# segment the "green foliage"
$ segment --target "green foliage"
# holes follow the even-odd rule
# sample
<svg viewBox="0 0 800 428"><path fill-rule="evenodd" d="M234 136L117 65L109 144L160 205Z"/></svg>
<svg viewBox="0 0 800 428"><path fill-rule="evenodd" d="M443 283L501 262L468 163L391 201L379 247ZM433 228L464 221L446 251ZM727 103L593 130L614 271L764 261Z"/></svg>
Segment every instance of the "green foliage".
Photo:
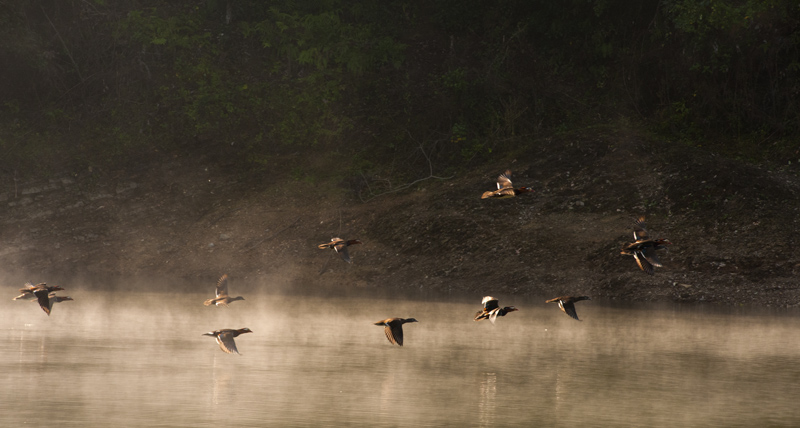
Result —
<svg viewBox="0 0 800 428"><path fill-rule="evenodd" d="M240 19L235 26L217 30L231 32L224 38L206 29L202 13L167 16L155 9L130 13L119 29L142 44L142 49L168 55L174 61L164 75L165 84L159 87L158 97L170 108L170 123L181 123L194 134L235 133L242 127L256 126L270 138L250 142L249 147L256 151L264 140L280 146L314 145L335 137L351 127L350 119L338 113L335 108L348 86L348 81L382 65L399 66L402 62L402 44L394 42L390 36L376 33L374 23L347 22L342 17L343 11L293 9L291 3L273 2L267 10L256 3L245 3L243 7L254 7L253 20ZM227 52L234 44L252 40L258 43L245 53L247 62L235 61ZM263 66L260 80L247 73L254 67Z"/></svg>
<svg viewBox="0 0 800 428"><path fill-rule="evenodd" d="M732 131L737 135L755 132L766 122L785 131L788 124L796 133L797 126L788 122L798 114L796 96L792 92L798 77L796 62L800 40L797 36L796 23L800 13L800 7L797 3L779 0L750 0L739 2L730 2L691 0L676 0L665 3L658 33L662 43L681 49L679 57L675 51L667 59L672 61L666 77L673 82L670 95L691 93L698 98L692 109L692 118L712 132Z"/></svg>
<svg viewBox="0 0 800 428"><path fill-rule="evenodd" d="M614 115L644 119L658 131L684 141L702 141L751 160L761 150L783 163L796 158L792 146L798 132L800 64L800 4L786 0L669 0L661 2L630 0L508 0L434 0L425 3L328 0L144 1L64 1L54 8L51 0L31 0L0 5L0 60L16 66L2 71L8 84L2 90L2 133L38 135L62 154L86 150L82 163L94 164L176 141L234 142L254 168L266 168L276 157L305 150L341 150L361 175L418 177L430 173L431 164L447 171L499 156L524 152L534 137L606 121ZM9 160L30 154L27 148L6 143ZM232 7L232 22L225 24L228 4Z"/></svg>

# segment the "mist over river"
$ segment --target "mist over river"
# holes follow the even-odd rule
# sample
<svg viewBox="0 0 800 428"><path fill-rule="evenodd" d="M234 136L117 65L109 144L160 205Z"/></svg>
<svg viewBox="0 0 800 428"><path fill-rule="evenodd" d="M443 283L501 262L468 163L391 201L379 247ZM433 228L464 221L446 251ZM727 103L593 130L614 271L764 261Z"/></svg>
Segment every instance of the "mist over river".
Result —
<svg viewBox="0 0 800 428"><path fill-rule="evenodd" d="M48 318L34 302L2 300L2 401L6 410L0 418L1 426L379 426L631 426L800 426L800 365L800 327L793 311L760 311L672 305L621 305L595 300L576 304L581 321L574 321L544 299L495 295L502 304L520 308L494 323L472 321L482 296L456 295L352 295L330 296L250 292L226 309L201 305L212 291L200 293L70 291L74 301L56 304ZM223 353L212 338L201 334L217 329L244 327L254 331L235 338L240 355ZM405 346L390 345L377 321L390 317L415 317L419 322L404 325Z"/></svg>

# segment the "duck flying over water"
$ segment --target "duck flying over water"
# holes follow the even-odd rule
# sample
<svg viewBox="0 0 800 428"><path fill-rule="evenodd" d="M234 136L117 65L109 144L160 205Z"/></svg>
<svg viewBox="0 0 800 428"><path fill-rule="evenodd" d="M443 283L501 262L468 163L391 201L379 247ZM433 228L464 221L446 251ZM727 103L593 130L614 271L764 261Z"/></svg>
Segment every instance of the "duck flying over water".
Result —
<svg viewBox="0 0 800 428"><path fill-rule="evenodd" d="M351 264L351 261L347 247L351 245L362 244L361 240L344 240L340 238L336 237L337 238L332 238L331 242L317 245L319 249L324 249L331 248L340 255L343 260Z"/></svg>
<svg viewBox="0 0 800 428"><path fill-rule="evenodd" d="M249 328L241 328L239 329L227 329L217 330L203 334L203 335L215 337L216 341L219 345L222 351L231 354L239 354L238 350L235 343L234 338L245 333L253 333Z"/></svg>
<svg viewBox="0 0 800 428"><path fill-rule="evenodd" d="M565 313L576 320L580 321L577 315L574 304L576 302L584 300L592 300L587 296L563 296L548 300L547 299L546 303L558 303L560 309Z"/></svg>
<svg viewBox="0 0 800 428"><path fill-rule="evenodd" d="M45 313L49 316L55 303L60 303L66 301L73 301L74 299L68 296L58 296L54 293L50 293L48 297L46 305L42 305L43 301L37 298L36 302L38 303Z"/></svg>
<svg viewBox="0 0 800 428"><path fill-rule="evenodd" d="M672 243L666 239L650 239L650 235L646 228L644 215L634 222L634 242L623 246L620 254L633 256L641 270L650 275L654 274L654 267L663 267L656 254L656 250L667 249L667 245Z"/></svg>
<svg viewBox="0 0 800 428"><path fill-rule="evenodd" d="M384 326L384 331L386 336L390 343L395 344L399 346L403 346L403 331L402 324L413 322L419 322L413 318L390 318L374 323L374 325L380 325Z"/></svg>
<svg viewBox="0 0 800 428"><path fill-rule="evenodd" d="M59 286L47 286L46 283L41 283L34 285L29 282L23 287L18 290L22 293L13 300L31 299L35 298L45 313L49 316L52 308L52 305L50 299L50 294L56 291L65 290Z"/></svg>
<svg viewBox="0 0 800 428"><path fill-rule="evenodd" d="M500 199L511 198L523 193L533 192L533 189L526 187L520 187L515 189L510 179L512 171L508 170L506 172L500 175L497 179L497 190L483 192L481 199L486 199L490 198L495 199Z"/></svg>
<svg viewBox="0 0 800 428"><path fill-rule="evenodd" d="M48 287L45 283L40 283L35 285L28 281L23 287L18 290L22 293L12 300L25 300L37 298L34 291L47 290L46 296L55 291L60 291L65 289L58 286L52 286Z"/></svg>
<svg viewBox="0 0 800 428"><path fill-rule="evenodd" d="M230 297L228 293L228 277L225 273L218 281L215 292L216 297L211 299L206 300L204 303L205 306L209 306L213 304L217 306L221 306L228 307L228 304L234 301L241 300L245 300L242 296Z"/></svg>
<svg viewBox="0 0 800 428"><path fill-rule="evenodd" d="M504 316L509 313L515 311L519 311L514 306L510 306L501 308L499 306L499 301L491 296L485 296L481 302L484 306L483 310L477 312L474 318L475 321L480 321L488 318L493 324L498 316Z"/></svg>

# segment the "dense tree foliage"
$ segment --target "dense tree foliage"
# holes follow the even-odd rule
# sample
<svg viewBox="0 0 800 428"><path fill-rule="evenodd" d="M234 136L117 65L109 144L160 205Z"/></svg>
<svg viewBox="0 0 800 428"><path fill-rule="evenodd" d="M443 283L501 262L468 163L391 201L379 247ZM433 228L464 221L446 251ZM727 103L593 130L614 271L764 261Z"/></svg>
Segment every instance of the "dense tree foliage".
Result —
<svg viewBox="0 0 800 428"><path fill-rule="evenodd" d="M417 176L434 164L441 170L459 168L490 157L519 150L540 136L573 128L607 123L624 118L676 139L757 160L797 161L800 23L800 4L786 0L651 0L510 0L432 0L428 2L388 2L313 0L25 0L0 2L1 68L0 142L6 171L34 162L98 164L137 154L235 144L239 155L256 167L274 156L299 150L322 149L347 156L347 169L365 176Z"/></svg>

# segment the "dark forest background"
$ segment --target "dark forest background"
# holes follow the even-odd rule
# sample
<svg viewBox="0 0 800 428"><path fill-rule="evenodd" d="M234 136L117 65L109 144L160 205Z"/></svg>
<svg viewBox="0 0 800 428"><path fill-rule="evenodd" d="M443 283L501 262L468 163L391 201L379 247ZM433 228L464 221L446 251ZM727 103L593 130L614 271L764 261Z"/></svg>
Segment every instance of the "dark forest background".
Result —
<svg viewBox="0 0 800 428"><path fill-rule="evenodd" d="M647 0L431 0L422 2L346 0L4 0L0 2L0 130L0 173L20 177L75 170L112 170L169 156L222 153L234 159L241 171L260 171L278 159L301 153L282 163L293 179L313 181L326 177L357 181L373 192L421 177L449 175L488 161L512 157L529 143L564 133L625 127L649 134L652 140L692 146L737 159L795 169L800 159L797 141L800 113L800 2L784 0Z"/></svg>

